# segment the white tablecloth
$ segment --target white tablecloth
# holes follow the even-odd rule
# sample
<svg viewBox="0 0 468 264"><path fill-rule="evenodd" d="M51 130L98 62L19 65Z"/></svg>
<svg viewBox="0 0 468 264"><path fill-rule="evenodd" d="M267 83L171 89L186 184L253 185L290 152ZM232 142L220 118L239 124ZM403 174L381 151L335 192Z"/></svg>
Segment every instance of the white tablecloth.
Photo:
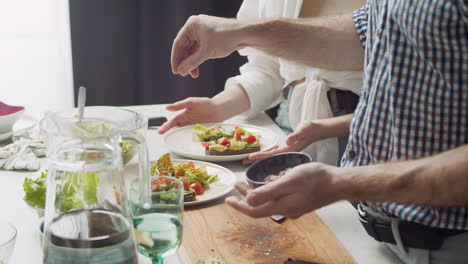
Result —
<svg viewBox="0 0 468 264"><path fill-rule="evenodd" d="M23 195L22 185L25 177L38 177L41 172L26 172L0 171L0 217L8 220L16 226L18 233L15 249L10 264L31 264L42 263L42 251L39 244L38 217L25 203L22 199ZM353 208L346 202L339 202L316 211L319 215L353 256L358 263L397 263L395 258L365 233L358 221ZM150 161L169 151L161 144L161 136L153 129L149 129L147 135L147 141L149 149ZM164 110L163 105L150 105L146 106L134 106L127 108L143 112L147 117L164 116L169 118L175 114ZM279 128L265 113L257 118L248 122L248 124L264 127L278 133L283 141L285 136ZM230 162L221 164L234 172L239 179L243 179L245 167L238 162ZM166 264L176 264L180 263L175 255L167 259ZM140 263L150 263L146 258L140 257ZM43 159L42 168L46 170L46 161ZM236 119L235 123L246 123L241 120Z"/></svg>

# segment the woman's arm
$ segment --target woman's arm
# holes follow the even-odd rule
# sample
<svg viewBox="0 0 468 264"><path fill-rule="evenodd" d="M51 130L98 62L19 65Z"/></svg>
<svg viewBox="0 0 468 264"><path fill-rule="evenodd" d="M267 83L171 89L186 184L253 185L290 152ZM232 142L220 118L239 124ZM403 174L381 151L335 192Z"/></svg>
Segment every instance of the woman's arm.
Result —
<svg viewBox="0 0 468 264"><path fill-rule="evenodd" d="M158 130L158 134L163 134L170 129L177 126L184 126L199 123L221 122L231 117L246 111L250 108L248 96L243 87L233 81L232 84L223 91L212 98L200 97L191 97L167 106L166 109L170 111L183 111L162 125Z"/></svg>
<svg viewBox="0 0 468 264"><path fill-rule="evenodd" d="M244 164L249 164L269 156L285 152L292 152L301 151L311 144L318 141L329 138L341 136L347 136L349 133L349 127L354 114L350 114L342 116L324 119L308 121L310 120L305 120L300 123L294 132L289 135L286 140L286 144L276 149L251 154L248 158L243 161Z"/></svg>

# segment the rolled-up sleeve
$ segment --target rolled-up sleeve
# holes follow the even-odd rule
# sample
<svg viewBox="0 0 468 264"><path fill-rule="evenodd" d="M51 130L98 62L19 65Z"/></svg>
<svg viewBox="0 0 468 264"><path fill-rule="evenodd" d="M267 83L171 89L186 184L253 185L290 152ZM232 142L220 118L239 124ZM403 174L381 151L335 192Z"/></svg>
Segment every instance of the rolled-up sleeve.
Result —
<svg viewBox="0 0 468 264"><path fill-rule="evenodd" d="M251 118L255 116L259 113L269 108L278 102L278 97L282 94L281 92L285 82L279 72L279 61L259 51L254 51L252 50L248 56L248 62L239 68L240 75L230 78L226 81L226 86L229 86L229 82L235 81L243 87L249 97L250 107L249 111L243 114L244 117Z"/></svg>
<svg viewBox="0 0 468 264"><path fill-rule="evenodd" d="M367 4L363 7L353 12L353 18L355 27L359 38L363 47L365 47L365 45L367 37L368 14L369 9Z"/></svg>
<svg viewBox="0 0 468 264"><path fill-rule="evenodd" d="M269 55L259 50L251 48L245 48L239 51L240 56L247 56L248 62L239 68L240 75L227 79L225 87L227 88L233 85L229 84L235 81L243 87L249 97L250 107L249 111L241 115L245 118L251 118L255 116L259 113L271 107L278 102L282 94L281 92L285 82L280 73L280 64L278 58ZM236 18L255 18L262 17L260 10L260 0L244 0Z"/></svg>

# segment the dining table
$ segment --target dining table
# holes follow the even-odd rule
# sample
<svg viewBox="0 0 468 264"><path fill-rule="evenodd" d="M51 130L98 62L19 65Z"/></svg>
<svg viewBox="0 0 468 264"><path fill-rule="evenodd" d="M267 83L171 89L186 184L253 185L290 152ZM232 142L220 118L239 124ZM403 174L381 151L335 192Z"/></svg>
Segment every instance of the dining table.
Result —
<svg viewBox="0 0 468 264"><path fill-rule="evenodd" d="M377 263L398 263L396 259L381 245L368 236L360 225L353 208L348 202L342 201L312 212L309 216L316 231L322 233L321 240L316 241L320 250L330 255L330 259L336 258L341 263ZM40 219L37 215L23 200L23 182L26 177L33 178L39 177L41 172L47 169L47 160L43 158L41 162L41 170L32 172L0 170L0 218L5 219L14 225L18 231L16 245L10 263L15 264L29 264L42 263L42 250L40 241L39 228ZM228 194L220 198L197 207L187 207L185 212L184 237L181 247L176 254L167 258L165 262L169 264L190 263L195 259L202 258L206 252L215 251L211 248L204 250L203 239L197 239L197 234L191 229L195 225L199 225L201 229L210 230L211 226L206 226L202 216L212 214L227 214L234 219L246 217L224 205L224 199L229 195L241 196L235 189ZM247 120L238 116L225 122L252 125L268 129L277 134L279 138L278 145L285 141L286 135L267 114L263 113ZM162 136L158 134L157 127L150 127L145 135L149 153L150 160L155 160L160 156L171 151L162 143ZM165 110L165 105L155 105L129 106L125 108L143 113L147 117L153 117L164 116L169 119L179 113ZM245 171L247 167L242 165L240 161L219 162L218 164L232 171L239 182L245 180ZM284 226L277 227L290 232L297 232L295 228L299 228L306 223L299 218L295 220L287 219ZM148 259L139 254L139 263L151 263ZM41 117L41 113L34 113L38 121ZM223 243L218 243L220 253L223 249ZM215 213L220 207L223 213ZM245 218L245 222L257 220ZM269 218L257 221L273 221ZM136 163L134 158L128 165ZM190 221L200 221L191 223L186 220L190 217ZM173 154L176 159L183 157ZM254 261L244 263L260 263ZM328 245L333 248L328 250Z"/></svg>

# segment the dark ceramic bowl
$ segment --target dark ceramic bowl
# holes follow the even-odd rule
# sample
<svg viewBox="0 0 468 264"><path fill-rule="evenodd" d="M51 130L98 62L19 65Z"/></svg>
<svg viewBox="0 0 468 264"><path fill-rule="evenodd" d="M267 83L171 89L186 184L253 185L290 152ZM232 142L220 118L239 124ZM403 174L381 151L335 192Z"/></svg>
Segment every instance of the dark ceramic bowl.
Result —
<svg viewBox="0 0 468 264"><path fill-rule="evenodd" d="M301 152L288 152L274 155L258 161L249 166L246 171L246 175L247 181L251 187L255 188L261 186L265 184L264 178L269 175L278 175L282 171L288 168L291 168L302 164L311 162L312 161L309 155Z"/></svg>

